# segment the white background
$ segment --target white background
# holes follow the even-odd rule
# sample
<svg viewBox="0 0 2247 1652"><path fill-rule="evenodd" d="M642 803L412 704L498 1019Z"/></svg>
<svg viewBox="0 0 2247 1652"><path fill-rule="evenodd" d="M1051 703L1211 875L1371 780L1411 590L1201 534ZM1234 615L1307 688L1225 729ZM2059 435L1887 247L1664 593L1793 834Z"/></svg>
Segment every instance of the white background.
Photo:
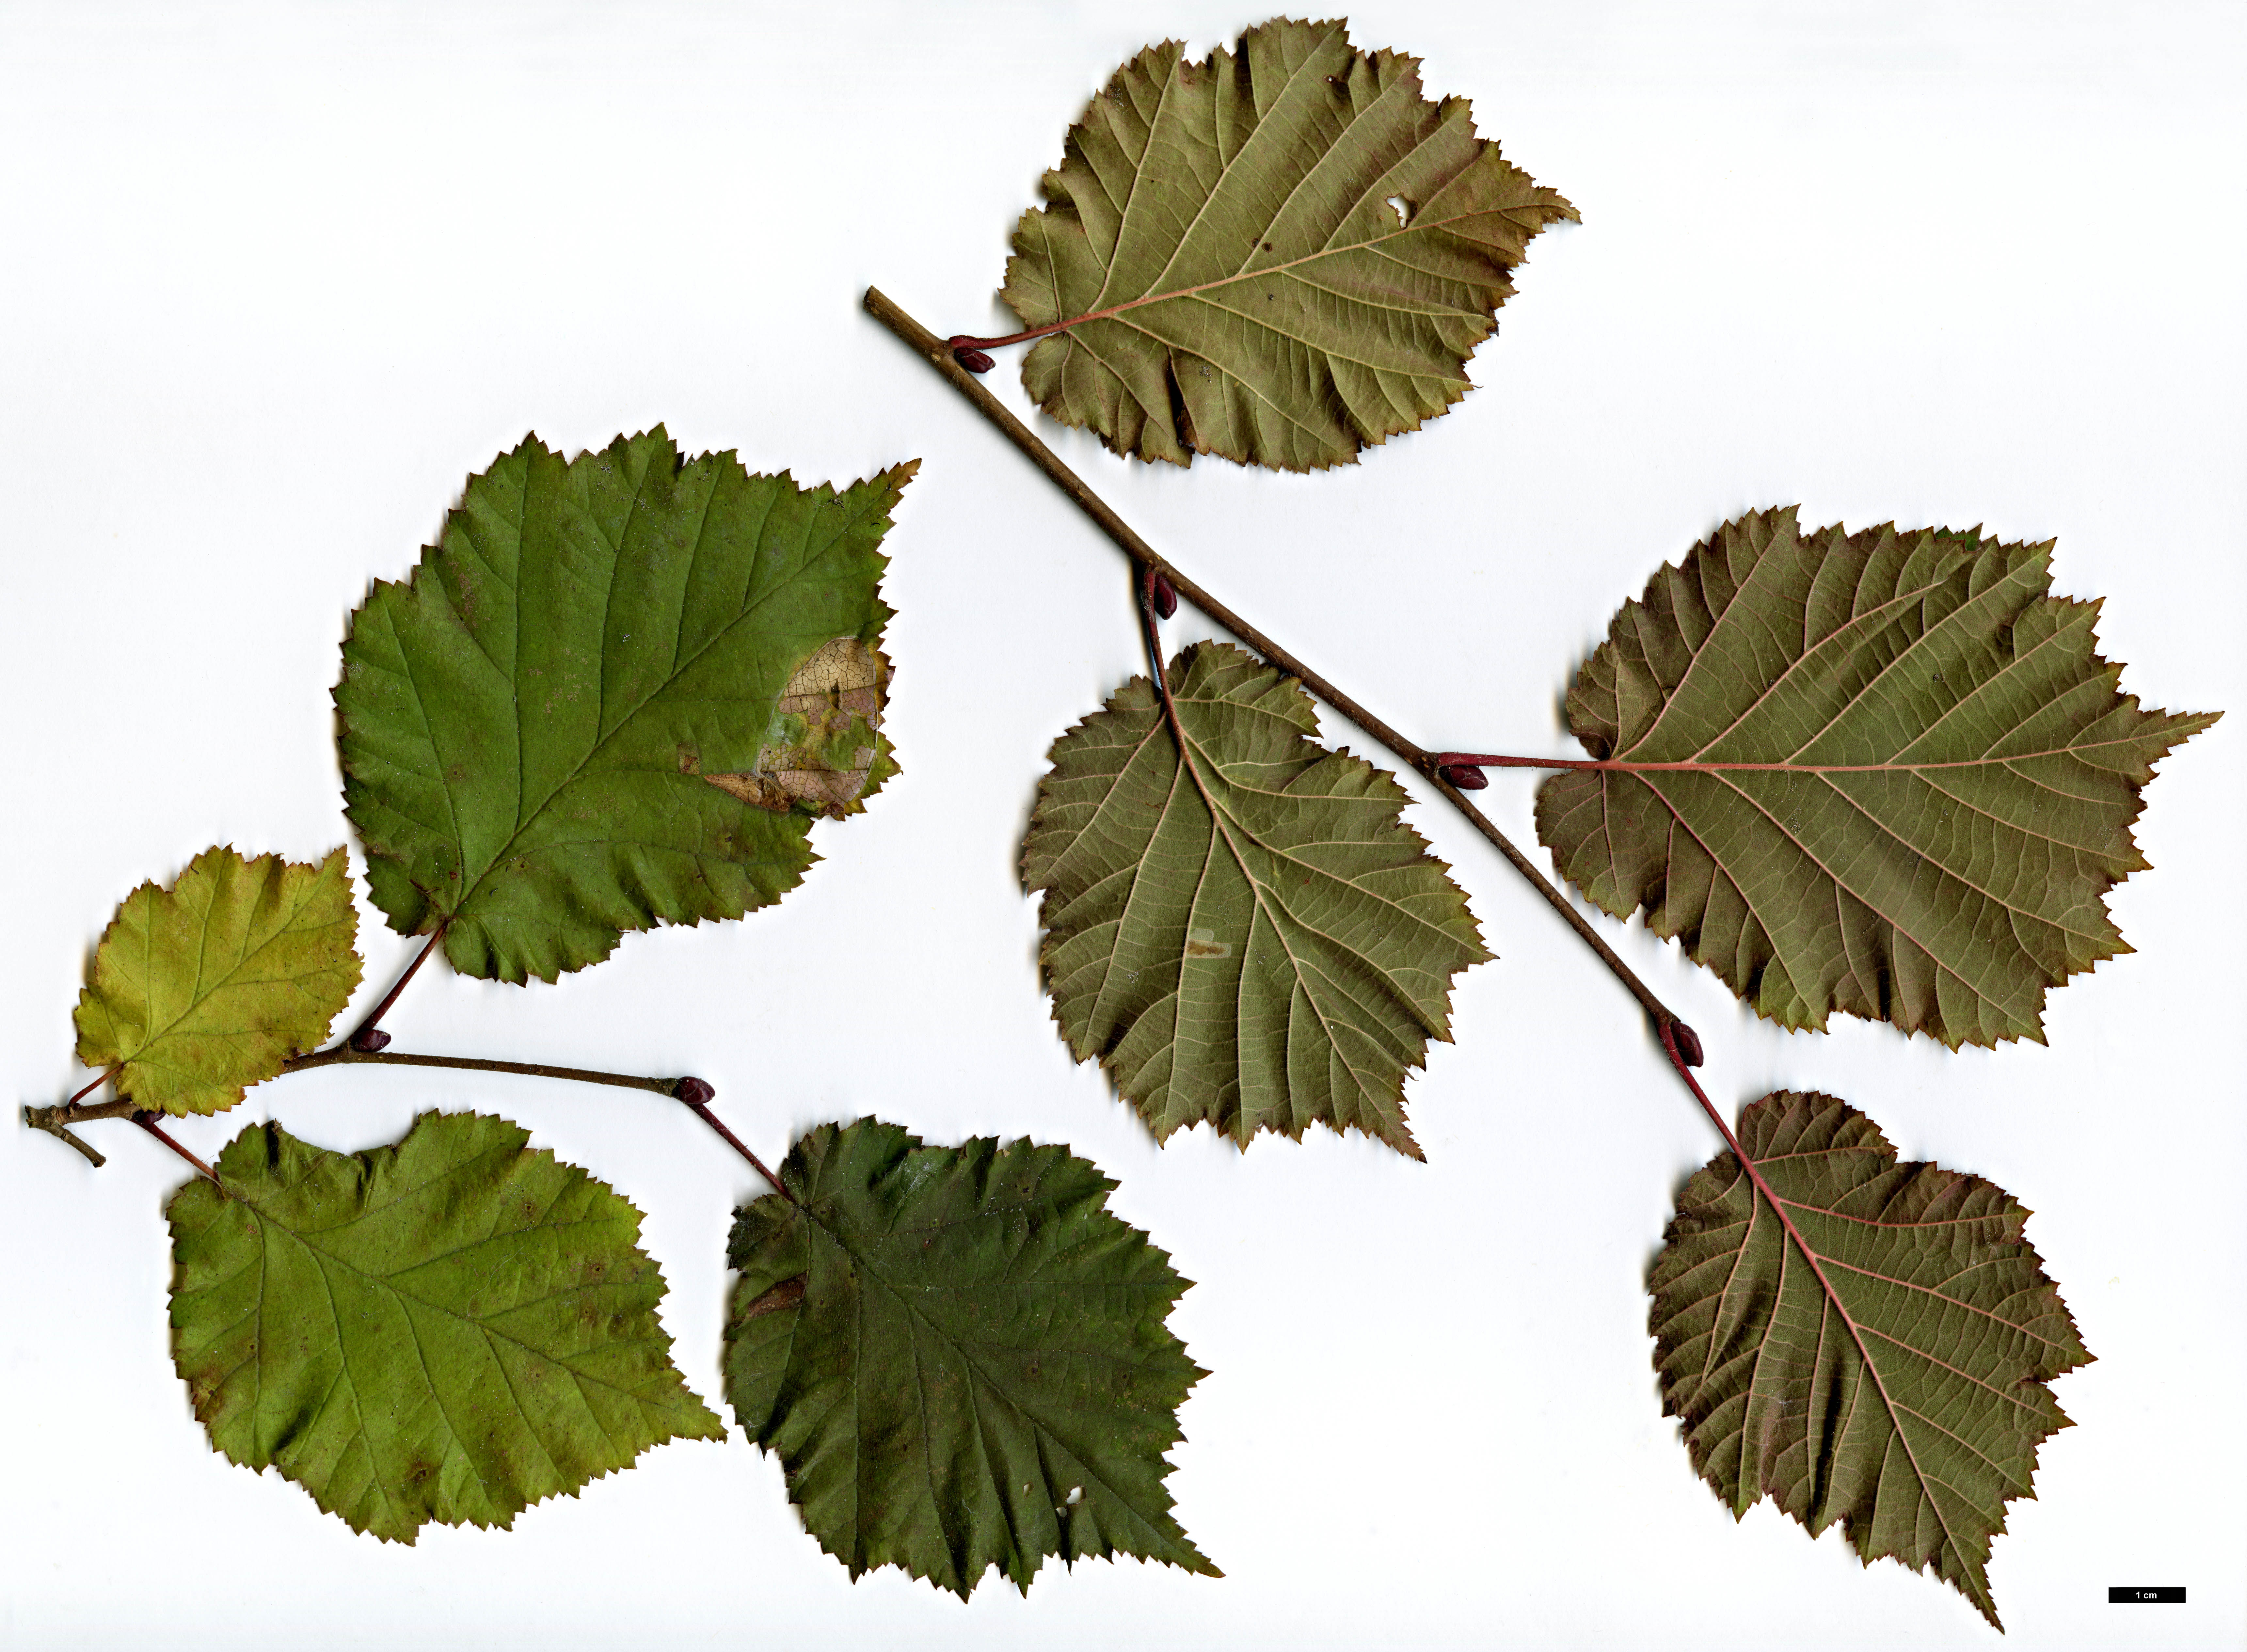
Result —
<svg viewBox="0 0 2247 1652"><path fill-rule="evenodd" d="M1173 1320L1211 1375L1184 1409L1178 1512L1222 1582L1132 1562L1053 1567L1021 1598L994 1578L966 1607L891 1570L852 1586L788 1505L778 1468L737 1436L655 1451L637 1469L526 1512L510 1533L429 1527L416 1547L383 1546L209 1451L169 1363L161 1205L181 1167L121 1124L89 1127L113 1158L94 1172L58 1143L0 1129L0 1642L20 1647L1991 1647L2002 1644L1953 1591L1889 1562L1868 1569L1768 1505L1736 1526L1658 1413L1643 1277L1681 1180L1716 1149L1622 992L1440 803L1409 815L1456 870L1500 959L1460 980L1454 1046L1438 1047L1408 1098L1425 1165L1332 1136L1158 1149L1048 1023L1012 865L1048 742L1140 666L1117 554L933 375L859 311L871 281L938 330L1004 331L992 297L1015 218L1089 93L1148 40L1180 35L1198 51L1259 13L1151 0L1137 6L0 5L1 1035L12 1100L57 1100L81 1082L69 1014L95 936L128 890L226 842L310 860L344 839L327 693L350 608L373 577L398 577L473 471L530 430L570 452L662 420L688 448L841 481L923 458L891 539L892 727L905 769L865 816L821 827L826 859L782 905L736 924L631 936L601 966L518 990L433 973L392 1018L401 1048L707 1076L723 1115L775 1157L815 1122L863 1111L938 1142L998 1132L1067 1141L1197 1282ZM2056 1385L2077 1425L2044 1452L1991 1568L2011 1645L2237 1647L2247 1631L2237 856L2243 684L2243 84L2247 33L2237 5L1365 4L1354 37L1424 58L1435 92L1471 96L1482 129L1582 209L1534 246L1456 412L1352 468L1315 477L1128 467L1075 434L1047 437L1157 543L1369 704L1431 745L1572 750L1556 701L1583 652L1659 563L1743 509L1801 501L1807 522L1984 524L2007 538L2055 538L2060 591L2106 597L2104 646L2129 689L2172 709L2232 708L2148 792L2150 871L2113 899L2138 950L2053 994L2048 1045L1957 1055L1861 1023L1789 1036L1643 931L1601 920L1636 967L1701 1031L1727 1109L1780 1085L1840 1093L1871 1113L1906 1155L1987 1175L2037 1212L2029 1230L2100 1362ZM687 1379L716 1399L723 1242L733 1206L756 1190L683 1109L623 1092L365 1070L293 1077L178 1133L201 1152L276 1114L323 1144L353 1150L394 1138L418 1109L477 1106L515 1116L646 1211ZM364 1008L410 947L364 907ZM1533 776L1499 775L1492 812L1529 842ZM2180 1583L2189 1603L2122 1608L2109 1584Z"/></svg>

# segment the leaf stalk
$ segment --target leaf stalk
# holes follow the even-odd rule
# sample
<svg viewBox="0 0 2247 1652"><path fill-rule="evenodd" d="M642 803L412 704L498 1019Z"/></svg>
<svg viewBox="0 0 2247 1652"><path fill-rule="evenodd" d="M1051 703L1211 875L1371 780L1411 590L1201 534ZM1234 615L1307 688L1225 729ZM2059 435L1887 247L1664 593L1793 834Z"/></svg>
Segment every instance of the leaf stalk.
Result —
<svg viewBox="0 0 2247 1652"><path fill-rule="evenodd" d="M128 1115L133 1123L169 1149L215 1185L224 1188L214 1170L166 1132L155 1122L155 1116L145 1109L135 1109Z"/></svg>
<svg viewBox="0 0 2247 1652"><path fill-rule="evenodd" d="M351 1050L370 1055L382 1051L391 1041L389 1035L379 1028L379 1022L444 938L445 925L441 920L432 932L429 939L387 993L345 1042Z"/></svg>

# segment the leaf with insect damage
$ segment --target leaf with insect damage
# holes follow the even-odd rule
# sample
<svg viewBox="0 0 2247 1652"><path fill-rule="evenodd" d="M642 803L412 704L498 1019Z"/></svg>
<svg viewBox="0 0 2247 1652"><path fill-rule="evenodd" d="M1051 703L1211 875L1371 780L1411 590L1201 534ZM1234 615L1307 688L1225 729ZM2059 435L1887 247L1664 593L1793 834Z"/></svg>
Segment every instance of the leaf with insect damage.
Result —
<svg viewBox="0 0 2247 1652"><path fill-rule="evenodd" d="M1027 354L1024 386L1054 418L1094 431L1117 453L1187 464L1197 452L1297 472L1354 461L1359 451L1442 413L1470 388L1465 360L1491 331L1529 240L1575 209L1502 159L1496 143L1476 137L1467 100L1423 97L1417 59L1395 51L1357 52L1341 23L1272 19L1198 63L1176 41L1149 47L1119 69L1069 132L1062 164L1042 181L1048 205L1023 215L1001 296L1028 329L1057 328Z"/></svg>
<svg viewBox="0 0 2247 1652"><path fill-rule="evenodd" d="M1489 956L1458 888L1398 814L1409 799L1388 773L1315 743L1316 713L1300 684L1227 645L1205 645L1181 652L1166 672L1184 739L1183 758L1152 683L1138 677L1055 745L1022 851L1025 887L1044 895L1042 965L1056 1020L1079 1061L1097 1057L1159 1137L1205 1120L1243 1146L1259 1129L1297 1137L1313 1123L1362 1130L1415 1157L1421 1156L1404 1119L1403 1082L1432 1039L1448 1039L1451 978Z"/></svg>
<svg viewBox="0 0 2247 1652"><path fill-rule="evenodd" d="M215 847L196 857L169 891L147 882L127 896L99 940L75 1013L79 1060L88 1068L114 1068L118 1093L140 1105L171 1114L213 1114L241 1102L248 1087L279 1075L288 1058L318 1046L361 980L346 852L339 846L317 865L291 864L270 854L247 860L230 847Z"/></svg>
<svg viewBox="0 0 2247 1652"><path fill-rule="evenodd" d="M243 1130L215 1161L222 1190L199 1178L181 1188L169 1206L175 1267L171 1313L174 1360L215 1449L247 1468L275 1467L356 1530L410 1544L424 1523L506 1527L523 1507L630 1464L642 1451L672 1438L722 1438L723 1424L684 1385L655 1313L666 1287L656 1265L637 1247L640 1212L601 1181L527 1144L527 1131L488 1115L423 1113L398 1143L353 1155L321 1150L268 1123Z"/></svg>
<svg viewBox="0 0 2247 1652"><path fill-rule="evenodd" d="M780 1458L809 1530L852 1574L891 1564L965 1597L994 1564L1023 1590L1046 1559L1133 1554L1218 1576L1171 1515L1164 1452L1181 1438L1176 1411L1202 1373L1165 1322L1185 1285L1160 1249L1104 1208L1112 1183L1064 1149L978 1138L953 1149L927 1147L897 1126L864 1120L816 1128L797 1142L779 1173L786 1191L755 1199L738 1213L728 1258L740 1273L723 1340L726 1394L743 1430Z"/></svg>
<svg viewBox="0 0 2247 1652"><path fill-rule="evenodd" d="M400 933L443 928L446 956L465 973L516 981L555 977L605 958L625 931L741 916L794 888L814 857L805 838L813 816L850 813L896 768L878 727L889 669L878 647L890 611L880 600L881 543L913 462L840 491L746 472L729 453L684 460L660 428L566 461L532 438L476 478L407 583L378 583L352 622L337 698L347 809L368 849L370 892Z"/></svg>
<svg viewBox="0 0 2247 1652"><path fill-rule="evenodd" d="M1569 881L1615 917L1643 907L1656 932L1677 939L1761 1014L1792 1027L1821 1027L1833 1010L1887 1020L1951 1045L2040 1039L2046 989L2127 948L2104 907L2107 888L2146 864L2129 832L2155 761L2219 715L2148 712L2116 688L2121 669L2094 652L2097 605L2048 595L2050 544L2001 544L1974 531L1800 529L1792 507L1731 522L1626 604L1570 689L1568 722L1597 763L1546 780L1537 796L1538 830Z"/></svg>
<svg viewBox="0 0 2247 1652"><path fill-rule="evenodd" d="M1829 1096L1777 1092L1745 1108L1738 1121L1739 1153L1723 1152L1686 1184L1649 1278L1652 1328L1666 1414L1681 1417L1692 1463L1738 1518L1766 1495L1816 1534L1837 1521L1862 1561L1888 1556L1949 1581L1998 1625L1985 1567L2008 1500L2028 1496L2039 1444L2068 1422L2051 1396L2050 1379L2090 1362L2071 1315L2022 1232L2030 1212L1992 1183L1923 1163L1906 1164L1865 1116Z"/></svg>

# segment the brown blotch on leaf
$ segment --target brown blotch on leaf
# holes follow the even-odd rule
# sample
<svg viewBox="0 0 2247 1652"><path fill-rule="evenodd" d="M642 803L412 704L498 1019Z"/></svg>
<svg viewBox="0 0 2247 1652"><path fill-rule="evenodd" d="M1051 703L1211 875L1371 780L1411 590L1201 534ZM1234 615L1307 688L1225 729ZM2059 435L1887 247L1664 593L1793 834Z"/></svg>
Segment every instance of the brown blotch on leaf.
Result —
<svg viewBox="0 0 2247 1652"><path fill-rule="evenodd" d="M804 1275L798 1275L773 1286L751 1301L740 1315L744 1321L768 1313L795 1307L803 1300L806 1288Z"/></svg>
<svg viewBox="0 0 2247 1652"><path fill-rule="evenodd" d="M776 707L781 715L801 717L807 731L800 745L765 747L750 772L702 775L711 784L753 807L783 813L798 806L834 819L850 813L866 786L878 752L871 743L856 747L849 768L837 768L827 763L819 748L848 732L854 719L878 734L891 671L884 655L851 637L823 644L793 674Z"/></svg>

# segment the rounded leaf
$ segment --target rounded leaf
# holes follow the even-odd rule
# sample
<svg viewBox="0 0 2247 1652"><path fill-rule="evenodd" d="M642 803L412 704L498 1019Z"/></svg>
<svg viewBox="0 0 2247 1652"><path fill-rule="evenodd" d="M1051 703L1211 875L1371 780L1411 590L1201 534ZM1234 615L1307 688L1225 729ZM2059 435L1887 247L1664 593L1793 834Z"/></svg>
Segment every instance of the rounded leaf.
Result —
<svg viewBox="0 0 2247 1652"><path fill-rule="evenodd" d="M289 1058L318 1046L362 979L346 854L339 846L317 865L296 864L270 855L247 860L231 847L215 847L196 857L168 891L146 883L127 896L99 942L75 1014L79 1060L88 1068L114 1068L118 1094L142 1106L173 1114L211 1114L236 1105L249 1086L277 1075Z"/></svg>
<svg viewBox="0 0 2247 1652"><path fill-rule="evenodd" d="M1233 50L1191 62L1177 41L1150 47L1119 69L1069 132L1062 164L1042 180L1048 202L1020 221L1001 297L1029 329L1062 328L1034 345L1022 365L1023 385L1054 418L1095 431L1117 453L1185 464L1196 452L1296 472L1354 461L1359 451L1443 413L1470 388L1465 360L1491 331L1527 243L1547 224L1578 214L1476 136L1467 100L1423 97L1417 59L1397 51L1356 51L1342 23L1275 19L1246 31Z"/></svg>
<svg viewBox="0 0 2247 1652"><path fill-rule="evenodd" d="M655 1313L666 1289L657 1265L637 1247L640 1212L601 1181L527 1144L528 1133L503 1118L423 1113L398 1143L349 1156L310 1146L270 1123L243 1130L215 1161L223 1191L198 1178L181 1187L168 1208L175 1263L171 1311L174 1361L215 1449L247 1468L275 1467L356 1530L410 1544L423 1523L507 1526L523 1507L631 1464L641 1451L671 1438L722 1438L723 1424L684 1385Z"/></svg>
<svg viewBox="0 0 2247 1652"><path fill-rule="evenodd" d="M805 837L814 815L847 813L895 769L878 727L887 669L877 646L890 611L879 599L880 544L912 462L842 491L747 473L729 453L685 460L660 428L566 461L532 438L475 478L408 583L378 583L352 620L336 695L347 812L368 849L370 892L398 932L415 934L444 925L446 956L463 973L516 981L557 976L604 959L626 931L741 916L794 888L813 858Z"/></svg>

